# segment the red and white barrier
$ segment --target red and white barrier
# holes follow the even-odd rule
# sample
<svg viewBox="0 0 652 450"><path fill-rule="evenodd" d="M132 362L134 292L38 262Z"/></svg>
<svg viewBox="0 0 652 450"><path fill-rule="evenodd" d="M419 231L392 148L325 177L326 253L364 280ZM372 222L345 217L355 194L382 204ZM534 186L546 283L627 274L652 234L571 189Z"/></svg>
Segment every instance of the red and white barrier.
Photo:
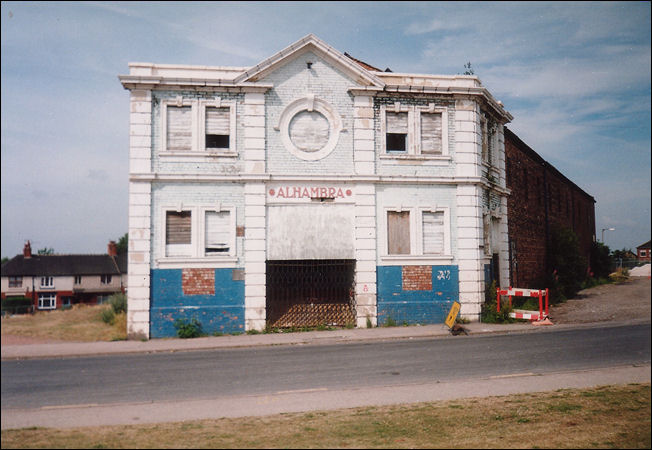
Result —
<svg viewBox="0 0 652 450"><path fill-rule="evenodd" d="M500 312L501 300L501 296L508 296L509 300L509 306L512 307L512 297L533 297L539 299L539 310L538 315L536 312L516 311L510 313L510 317L529 320L543 320L548 316L549 306L549 289L526 289L509 287L508 289L497 288L497 311ZM544 310L544 296L545 298L545 313Z"/></svg>

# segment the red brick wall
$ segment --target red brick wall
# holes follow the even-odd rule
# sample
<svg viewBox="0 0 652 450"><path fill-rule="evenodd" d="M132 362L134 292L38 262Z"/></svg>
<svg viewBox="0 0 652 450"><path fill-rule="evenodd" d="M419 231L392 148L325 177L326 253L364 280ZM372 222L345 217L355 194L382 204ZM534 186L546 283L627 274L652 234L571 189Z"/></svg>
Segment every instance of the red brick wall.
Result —
<svg viewBox="0 0 652 450"><path fill-rule="evenodd" d="M215 269L183 269L182 274L182 287L184 295L215 295Z"/></svg>
<svg viewBox="0 0 652 450"><path fill-rule="evenodd" d="M402 266L402 289L405 291L428 290L432 290L432 266Z"/></svg>
<svg viewBox="0 0 652 450"><path fill-rule="evenodd" d="M509 130L505 128L505 146L507 170L507 185L511 192L508 201L508 218L510 249L510 285L527 288L545 288L538 285L546 278L547 237L555 224L573 230L578 237L581 253L588 261L591 247L595 234L594 200L544 160Z"/></svg>

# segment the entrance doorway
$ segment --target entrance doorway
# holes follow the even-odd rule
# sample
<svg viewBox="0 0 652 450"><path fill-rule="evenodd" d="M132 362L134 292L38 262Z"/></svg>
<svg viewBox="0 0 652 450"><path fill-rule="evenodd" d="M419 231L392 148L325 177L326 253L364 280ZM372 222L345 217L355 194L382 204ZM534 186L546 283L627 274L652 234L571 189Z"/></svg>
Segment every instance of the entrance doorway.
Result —
<svg viewBox="0 0 652 450"><path fill-rule="evenodd" d="M308 327L324 325L337 326L344 326L355 323L354 286L355 260L343 260L267 260L266 265L266 303L267 325L271 327Z"/></svg>

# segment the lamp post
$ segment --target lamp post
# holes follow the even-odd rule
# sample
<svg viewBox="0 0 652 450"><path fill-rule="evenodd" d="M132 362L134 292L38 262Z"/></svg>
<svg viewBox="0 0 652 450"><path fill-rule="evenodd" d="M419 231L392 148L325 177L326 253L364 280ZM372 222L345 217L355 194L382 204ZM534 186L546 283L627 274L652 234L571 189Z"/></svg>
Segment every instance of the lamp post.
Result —
<svg viewBox="0 0 652 450"><path fill-rule="evenodd" d="M612 227L610 228L602 228L602 242L604 245L604 232L607 231L613 231L616 229Z"/></svg>

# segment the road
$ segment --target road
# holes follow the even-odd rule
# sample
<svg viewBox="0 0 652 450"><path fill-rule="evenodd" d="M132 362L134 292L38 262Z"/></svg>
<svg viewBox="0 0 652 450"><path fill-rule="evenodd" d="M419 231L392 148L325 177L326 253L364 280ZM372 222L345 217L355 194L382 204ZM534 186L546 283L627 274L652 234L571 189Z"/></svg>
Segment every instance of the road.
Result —
<svg viewBox="0 0 652 450"><path fill-rule="evenodd" d="M498 395L551 388L616 383L623 374L649 380L650 350L650 327L650 323L622 326L605 326L521 334L471 336L453 339L442 338L334 345L286 346L137 355L8 361L2 361L2 428L34 425L63 427L67 426L150 422L260 414L439 399L454 396Z"/></svg>

